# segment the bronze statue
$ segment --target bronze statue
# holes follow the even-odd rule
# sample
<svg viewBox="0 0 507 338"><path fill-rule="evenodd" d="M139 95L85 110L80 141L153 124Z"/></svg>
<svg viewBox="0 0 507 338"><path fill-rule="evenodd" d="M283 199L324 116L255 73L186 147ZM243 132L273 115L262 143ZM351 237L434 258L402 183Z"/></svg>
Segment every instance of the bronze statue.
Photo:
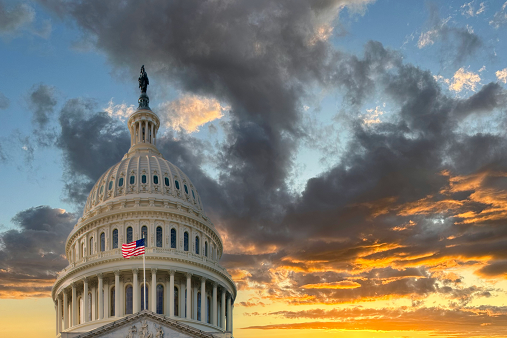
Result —
<svg viewBox="0 0 507 338"><path fill-rule="evenodd" d="M149 80L147 74L145 70L144 65L142 65L139 78L138 80L139 82L139 88L141 89L141 93L146 93L147 89L147 87L149 84Z"/></svg>

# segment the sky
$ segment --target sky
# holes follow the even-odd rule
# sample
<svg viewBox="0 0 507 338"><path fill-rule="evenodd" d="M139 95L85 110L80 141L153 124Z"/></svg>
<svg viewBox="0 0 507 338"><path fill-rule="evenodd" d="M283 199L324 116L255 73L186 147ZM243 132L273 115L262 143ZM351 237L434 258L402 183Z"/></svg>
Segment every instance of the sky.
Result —
<svg viewBox="0 0 507 338"><path fill-rule="evenodd" d="M163 121L157 144L164 157L182 169L199 190L205 210L222 236L225 251L220 263L229 270L238 287L234 318L235 337L409 337L484 337L507 336L507 42L507 1L278 0L138 1L0 0L0 57L3 72L0 83L0 184L0 322L3 337L50 337L54 335L54 307L49 294L57 272L65 267L64 241L80 215L90 189L105 170L120 160L131 144L125 119L134 111L139 93L137 82L140 66L144 64L150 79L150 105Z"/></svg>

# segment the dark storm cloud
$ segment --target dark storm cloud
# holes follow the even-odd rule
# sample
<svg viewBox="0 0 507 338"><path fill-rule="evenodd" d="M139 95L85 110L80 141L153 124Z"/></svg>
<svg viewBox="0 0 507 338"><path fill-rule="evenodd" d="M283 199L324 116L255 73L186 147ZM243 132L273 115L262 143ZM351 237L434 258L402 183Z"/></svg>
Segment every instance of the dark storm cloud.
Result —
<svg viewBox="0 0 507 338"><path fill-rule="evenodd" d="M36 125L36 128L44 128L47 124L51 115L53 115L55 107L57 104L57 100L55 96L55 88L44 84L40 84L33 87L30 92L28 98L28 102L29 106L33 113L33 120Z"/></svg>
<svg viewBox="0 0 507 338"><path fill-rule="evenodd" d="M18 298L22 297L47 296L58 271L65 267L67 262L64 256L65 241L75 222L74 215L63 210L51 208L47 206L38 206L19 212L12 220L15 228L0 233L0 285L0 297L9 297Z"/></svg>
<svg viewBox="0 0 507 338"><path fill-rule="evenodd" d="M0 110L6 109L8 108L10 104L10 100L2 93L0 91Z"/></svg>
<svg viewBox="0 0 507 338"><path fill-rule="evenodd" d="M104 172L108 168L118 162L127 151L130 145L130 136L126 127L117 120L112 118L104 112L97 112L95 102L84 99L71 99L66 102L60 112L59 121L61 132L55 144L63 151L65 186L65 199L81 207L85 201L93 185Z"/></svg>
<svg viewBox="0 0 507 338"><path fill-rule="evenodd" d="M18 4L15 6L11 6L7 7L3 0L0 3L0 35L3 34L13 33L22 27L32 22L35 16L35 12L32 7L27 4Z"/></svg>

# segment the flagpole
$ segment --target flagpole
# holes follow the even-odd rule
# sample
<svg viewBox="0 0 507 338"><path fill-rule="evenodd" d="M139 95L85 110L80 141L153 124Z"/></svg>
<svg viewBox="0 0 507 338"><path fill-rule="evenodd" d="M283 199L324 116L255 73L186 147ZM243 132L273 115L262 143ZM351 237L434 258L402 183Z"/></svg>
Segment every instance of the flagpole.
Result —
<svg viewBox="0 0 507 338"><path fill-rule="evenodd" d="M145 262L145 254L143 254L143 263L144 285L144 310L146 310L146 279ZM146 243L144 243L145 247L146 249ZM143 237L144 239L144 235L143 233Z"/></svg>

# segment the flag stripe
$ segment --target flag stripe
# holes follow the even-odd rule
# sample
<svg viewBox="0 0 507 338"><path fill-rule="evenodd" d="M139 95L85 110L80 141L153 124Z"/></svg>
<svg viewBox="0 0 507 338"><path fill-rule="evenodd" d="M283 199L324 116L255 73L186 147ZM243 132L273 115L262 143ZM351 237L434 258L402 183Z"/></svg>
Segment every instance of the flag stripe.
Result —
<svg viewBox="0 0 507 338"><path fill-rule="evenodd" d="M124 244L122 246L122 256L127 259L133 256L136 256L145 254L145 248L144 239L142 239L130 243Z"/></svg>

